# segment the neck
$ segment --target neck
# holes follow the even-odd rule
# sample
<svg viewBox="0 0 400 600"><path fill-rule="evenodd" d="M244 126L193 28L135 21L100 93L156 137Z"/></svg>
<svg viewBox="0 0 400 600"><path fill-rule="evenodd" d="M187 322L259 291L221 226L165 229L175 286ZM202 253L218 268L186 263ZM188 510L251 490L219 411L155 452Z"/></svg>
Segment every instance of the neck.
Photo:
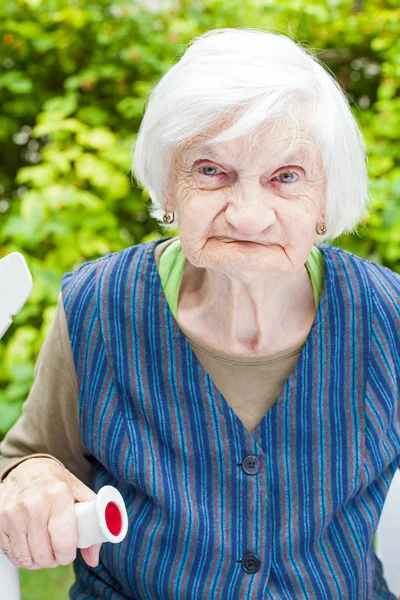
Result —
<svg viewBox="0 0 400 600"><path fill-rule="evenodd" d="M184 324L189 323L191 330L217 348L228 348L232 353L258 355L276 352L301 342L306 337L315 317L315 304L312 284L305 266L295 273L270 272L264 280L255 272L241 272L235 273L205 268L199 268L186 261L178 302L178 314Z"/></svg>

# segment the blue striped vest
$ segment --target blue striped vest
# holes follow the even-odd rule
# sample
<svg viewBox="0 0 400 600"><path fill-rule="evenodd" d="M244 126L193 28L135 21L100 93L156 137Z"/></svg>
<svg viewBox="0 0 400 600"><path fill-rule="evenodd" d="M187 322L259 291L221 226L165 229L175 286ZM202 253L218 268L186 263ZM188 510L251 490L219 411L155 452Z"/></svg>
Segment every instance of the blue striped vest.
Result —
<svg viewBox="0 0 400 600"><path fill-rule="evenodd" d="M168 306L154 258L154 246L167 237L125 249L83 264L77 271L63 275L62 293L79 387L79 415L82 440L93 455L93 490L109 484L119 488L125 500L129 519L128 535L120 545L102 544L98 568L87 567L79 552L74 563L76 581L69 592L72 600L110 599L159 600L353 600L396 599L386 587L381 564L373 552L372 541L393 475L400 462L400 366L399 319L400 276L386 268L326 243L318 246L325 260L325 281L315 318L299 359L276 401L252 433L248 432L195 355Z"/></svg>

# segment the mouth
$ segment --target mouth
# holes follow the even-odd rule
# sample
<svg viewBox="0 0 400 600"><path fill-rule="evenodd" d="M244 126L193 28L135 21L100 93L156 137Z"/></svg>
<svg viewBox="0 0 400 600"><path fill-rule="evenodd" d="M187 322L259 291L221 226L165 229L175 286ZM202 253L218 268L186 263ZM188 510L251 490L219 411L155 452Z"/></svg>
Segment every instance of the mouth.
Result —
<svg viewBox="0 0 400 600"><path fill-rule="evenodd" d="M257 245L261 245L267 247L271 246L275 246L275 244L265 243L258 242L254 241L238 240L232 239L226 239L228 240L223 240L221 241L225 241L228 243L239 243L243 245L252 245L256 244Z"/></svg>

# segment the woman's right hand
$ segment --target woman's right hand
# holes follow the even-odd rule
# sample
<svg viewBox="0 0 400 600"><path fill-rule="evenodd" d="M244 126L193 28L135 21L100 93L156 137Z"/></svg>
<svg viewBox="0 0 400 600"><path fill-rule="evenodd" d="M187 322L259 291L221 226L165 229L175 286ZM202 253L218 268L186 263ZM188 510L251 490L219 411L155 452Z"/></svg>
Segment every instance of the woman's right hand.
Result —
<svg viewBox="0 0 400 600"><path fill-rule="evenodd" d="M76 559L78 538L77 523L74 508L74 503L90 501L97 497L95 493L55 460L39 457L25 460L11 471L0 485L0 548L11 562L17 567L33 570L68 565ZM97 566L102 543L98 543L81 550L82 557L89 566Z"/></svg>

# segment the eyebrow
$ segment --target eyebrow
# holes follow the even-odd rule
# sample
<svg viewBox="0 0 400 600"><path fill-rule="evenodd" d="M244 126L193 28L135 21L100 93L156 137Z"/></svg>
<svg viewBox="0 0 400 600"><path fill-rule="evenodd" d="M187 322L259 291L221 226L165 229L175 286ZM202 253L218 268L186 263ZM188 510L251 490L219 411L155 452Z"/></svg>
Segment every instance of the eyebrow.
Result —
<svg viewBox="0 0 400 600"><path fill-rule="evenodd" d="M198 155L206 154L217 161L223 160L217 155L211 146L205 144L205 145L194 147L188 151L187 156L189 158L193 158ZM298 148L296 150L285 156L285 155L280 156L279 159L281 162L290 163L299 160L299 159L304 160L304 159L309 160L307 157L308 151L305 152Z"/></svg>

